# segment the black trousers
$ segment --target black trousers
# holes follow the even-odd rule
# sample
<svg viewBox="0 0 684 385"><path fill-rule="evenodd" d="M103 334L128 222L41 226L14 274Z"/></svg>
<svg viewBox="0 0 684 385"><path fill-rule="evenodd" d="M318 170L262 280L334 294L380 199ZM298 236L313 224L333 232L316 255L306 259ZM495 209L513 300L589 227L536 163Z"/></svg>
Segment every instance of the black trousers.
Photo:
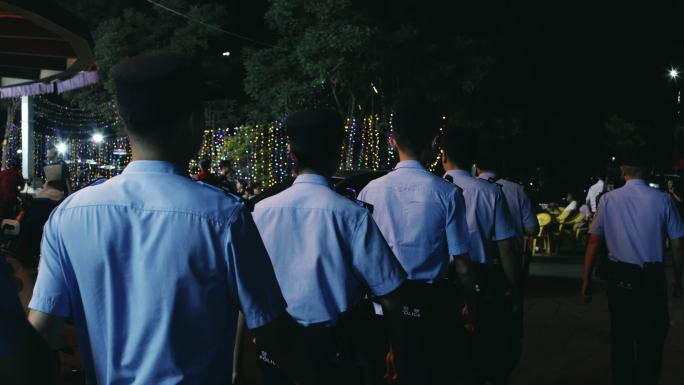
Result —
<svg viewBox="0 0 684 385"><path fill-rule="evenodd" d="M476 270L477 277L481 288L479 323L475 333L469 336L469 350L471 354L472 376L470 383L483 384L505 385L510 383L510 375L519 362L521 356L522 322L522 314L513 314L511 310L511 303L508 297L509 288L503 270L497 266L489 266L477 265Z"/></svg>
<svg viewBox="0 0 684 385"><path fill-rule="evenodd" d="M665 270L662 264L641 269L637 266L611 263L611 270L617 268L619 272L609 275L607 293L609 305L611 328L611 360L613 385L655 385L659 383L661 375L663 346L669 327L669 316L665 275Z"/></svg>
<svg viewBox="0 0 684 385"><path fill-rule="evenodd" d="M408 282L402 294L402 305L396 315L385 315L396 319L389 324L395 323L396 327L389 326L394 331L390 337L395 355L395 364L399 377L399 385L410 385L457 384L461 373L458 358L464 347L463 338L463 321L459 315L464 303L462 297L454 284L446 280L441 280L432 284L414 281Z"/></svg>
<svg viewBox="0 0 684 385"><path fill-rule="evenodd" d="M303 351L306 352L306 357L303 357L315 372L313 376L318 384L337 384L334 377L333 363L333 356L335 352L334 332L332 328L319 327L306 329L302 328L292 331L297 334L295 340L304 347ZM265 348L259 345L257 339L257 363L262 376L262 384L267 385L293 385L294 383L280 366L271 353Z"/></svg>

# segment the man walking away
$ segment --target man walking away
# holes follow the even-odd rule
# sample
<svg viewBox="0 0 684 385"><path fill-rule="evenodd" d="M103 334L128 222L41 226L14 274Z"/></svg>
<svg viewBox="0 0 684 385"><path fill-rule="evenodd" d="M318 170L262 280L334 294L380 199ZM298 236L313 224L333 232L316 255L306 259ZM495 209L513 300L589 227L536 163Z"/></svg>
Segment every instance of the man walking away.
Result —
<svg viewBox="0 0 684 385"><path fill-rule="evenodd" d="M344 136L343 122L336 112L313 110L296 113L287 120L286 128L289 140L291 157L296 164L297 177L291 188L256 204L254 217L274 266L277 278L288 306L288 313L302 326L300 343L307 348L310 360L316 364L320 384L351 383L354 379L344 378L347 374L332 365L334 358L347 358L338 355L341 339L360 340L361 335L370 334L370 330L354 330L354 311L363 306L369 311L367 319L372 316L370 303L362 301L365 294L384 304L387 310L406 276L404 271L384 239L367 208L335 192L331 187L329 179L338 167L340 149ZM276 383L268 375L266 384Z"/></svg>
<svg viewBox="0 0 684 385"><path fill-rule="evenodd" d="M374 206L373 218L408 275L412 289L408 291L401 314L401 341L394 346L399 382L410 384L441 384L457 375L453 370L455 350L455 335L463 326L458 323L461 309L463 305L462 296L452 291L455 278L465 290L473 312L476 287L469 256L469 238L463 196L456 186L430 173L420 161L421 154L429 147L435 137L440 115L422 101L405 101L396 109L392 135L389 142L401 159L392 172L369 183L359 195L359 199Z"/></svg>
<svg viewBox="0 0 684 385"><path fill-rule="evenodd" d="M586 250L582 294L586 302L591 301L591 282L593 266L599 251L605 242L609 251L607 264L602 269L602 276L606 278L611 327L611 364L614 385L655 385L659 383L661 373L663 346L669 327L669 317L664 257L666 237L670 239L674 258L673 295L678 298L682 296L682 261L684 257L684 224L667 193L651 188L644 180L648 162L640 157L643 151L635 150L622 163L621 170L626 181L625 186L604 194L600 200L596 216L590 228L590 239Z"/></svg>
<svg viewBox="0 0 684 385"><path fill-rule="evenodd" d="M225 384L230 380L236 321L239 309L244 314L247 326L255 330L257 339L282 353L277 341L290 335L284 329L288 322L284 302L271 264L250 213L239 199L211 186L198 184L189 178L184 170L200 147L203 129L203 98L207 93L200 68L182 54L152 53L125 60L116 67L113 75L119 112L130 139L133 160L121 174L101 184L83 189L67 198L51 215L45 227L39 273L30 307L29 320L54 348L58 339L64 318L74 318L88 383L106 384ZM296 356L285 353L284 364Z"/></svg>

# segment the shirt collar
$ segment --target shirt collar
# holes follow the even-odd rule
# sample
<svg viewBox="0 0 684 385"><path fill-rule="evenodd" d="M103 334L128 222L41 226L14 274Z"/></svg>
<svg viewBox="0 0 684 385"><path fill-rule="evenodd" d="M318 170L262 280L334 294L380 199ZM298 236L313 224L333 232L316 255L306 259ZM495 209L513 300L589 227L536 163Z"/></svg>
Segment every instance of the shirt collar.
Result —
<svg viewBox="0 0 684 385"><path fill-rule="evenodd" d="M646 184L646 182L642 179L633 179L626 181L625 185L641 185L645 186Z"/></svg>
<svg viewBox="0 0 684 385"><path fill-rule="evenodd" d="M307 173L305 174L301 174L297 176L293 184L306 183L310 183L322 185L330 188L331 186L328 178L318 174Z"/></svg>
<svg viewBox="0 0 684 385"><path fill-rule="evenodd" d="M454 169L446 172L445 175L450 175L454 177L472 177L472 176L468 171L459 169Z"/></svg>
<svg viewBox="0 0 684 385"><path fill-rule="evenodd" d="M424 170L425 168L421 162L417 160L404 160L406 161L401 161L396 164L395 169L405 168L420 169Z"/></svg>
<svg viewBox="0 0 684 385"><path fill-rule="evenodd" d="M497 177L495 173L491 172L481 172L478 177L482 179L488 180L493 179L497 179Z"/></svg>
<svg viewBox="0 0 684 385"><path fill-rule="evenodd" d="M140 173L170 174L179 175L184 175L178 167L171 162L154 160L140 160L138 161L131 161L121 174Z"/></svg>

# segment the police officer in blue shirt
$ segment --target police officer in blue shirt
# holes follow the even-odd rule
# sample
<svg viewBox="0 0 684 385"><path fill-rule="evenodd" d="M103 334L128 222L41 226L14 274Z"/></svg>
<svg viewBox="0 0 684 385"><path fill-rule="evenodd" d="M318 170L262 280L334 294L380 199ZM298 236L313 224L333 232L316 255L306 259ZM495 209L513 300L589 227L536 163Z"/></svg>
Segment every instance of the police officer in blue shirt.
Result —
<svg viewBox="0 0 684 385"><path fill-rule="evenodd" d="M54 348L65 318L73 318L84 363L87 384L222 384L230 381L236 321L239 309L262 343L271 344L286 360L297 357L286 350L290 319L271 264L250 213L238 198L212 187L196 183L187 176L187 163L197 154L204 129L202 100L207 94L200 68L184 55L158 52L127 59L117 66L113 75L119 112L129 136L133 160L119 176L71 195L53 212L45 226L38 277L30 304L29 320Z"/></svg>
<svg viewBox="0 0 684 385"><path fill-rule="evenodd" d="M533 236L537 234L539 230L539 224L536 216L532 208L531 202L525 191L524 187L519 184L497 176L497 156L490 151L479 151L476 160L476 169L479 178L495 183L501 186L511 218L516 234L515 240L518 247L522 249L525 236Z"/></svg>
<svg viewBox="0 0 684 385"><path fill-rule="evenodd" d="M469 301L476 297L475 282L468 253L470 246L463 196L456 186L430 173L420 161L421 155L430 145L440 124L438 117L427 104L419 100L408 100L400 104L395 112L390 143L398 154L400 161L392 172L369 183L359 195L359 199L374 205L373 216L385 238L406 271L410 280L415 286L402 311L403 344L394 347L396 367L400 381L412 384L444 383L447 368L449 378L454 379L452 354L458 349L451 334L459 326L454 312L459 313L463 302L451 294L444 286L451 268L464 288Z"/></svg>
<svg viewBox="0 0 684 385"><path fill-rule="evenodd" d="M514 240L516 235L502 190L498 185L472 176L468 170L474 162L473 142L462 128L450 126L445 131L441 139L442 148L441 157L445 172L445 178L462 189L465 202L466 216L470 237L470 254L481 290L480 313L477 337L471 347L475 354L474 365L476 369L476 378L482 383L507 384L512 370L518 362L520 354L520 308L521 304L520 285L521 266L519 253L515 246Z"/></svg>
<svg viewBox="0 0 684 385"><path fill-rule="evenodd" d="M279 283L288 306L287 312L304 328L299 343L307 347L309 351L308 359L317 363L320 384L330 384L341 379L340 374L333 376L330 365L336 350L335 336L340 334L340 318L350 313L367 293L380 303L387 303L406 279L406 274L382 236L368 209L354 201L335 192L330 185L329 179L337 168L339 160L339 151L344 135L343 122L336 112L322 110L312 110L296 113L288 118L286 124L291 156L296 165L297 177L290 188L257 204L253 215L270 257Z"/></svg>
<svg viewBox="0 0 684 385"><path fill-rule="evenodd" d="M684 256L684 224L668 194L652 188L645 182L647 162L641 149L635 149L623 160L621 168L626 184L622 187L607 193L600 200L596 216L590 227L590 239L586 250L582 294L586 302L591 301L591 276L598 252L605 242L609 251L607 265L602 268L607 281L607 292L611 323L611 357L613 384L659 384L661 373L663 346L669 327L666 274L664 259L666 238L670 239L674 259L673 291L674 297L682 297L682 263Z"/></svg>

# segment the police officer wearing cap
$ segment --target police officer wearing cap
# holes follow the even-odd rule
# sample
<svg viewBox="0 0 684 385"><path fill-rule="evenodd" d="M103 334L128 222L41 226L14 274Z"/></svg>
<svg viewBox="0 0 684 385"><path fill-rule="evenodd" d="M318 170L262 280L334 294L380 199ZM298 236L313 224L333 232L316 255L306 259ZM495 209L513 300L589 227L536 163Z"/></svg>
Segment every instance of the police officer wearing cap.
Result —
<svg viewBox="0 0 684 385"><path fill-rule="evenodd" d="M607 265L602 268L607 282L607 292L611 323L611 357L613 384L659 384L661 373L663 346L669 327L665 258L665 239L670 238L674 260L673 295L679 298L682 294L682 271L684 224L668 194L652 188L645 182L647 162L641 156L644 150L634 149L624 160L620 168L626 182L624 186L603 195L599 203L597 213L591 225L589 242L586 250L582 294L586 302L591 301L591 277L596 257L604 242L609 250Z"/></svg>
<svg viewBox="0 0 684 385"><path fill-rule="evenodd" d="M459 326L453 314L461 311L462 302L450 295L448 283L450 264L470 299L475 298L475 282L468 253L470 246L462 194L456 186L430 173L420 161L421 155L430 145L440 124L437 114L430 114L431 108L421 101L403 101L395 111L392 134L389 142L399 156L400 161L392 172L369 183L359 195L359 199L374 205L373 216L388 243L406 271L413 286L404 302L400 327L401 339L393 348L399 382L411 384L445 384L445 369L452 382L456 375L452 355L458 347L454 345L451 334Z"/></svg>
<svg viewBox="0 0 684 385"><path fill-rule="evenodd" d="M477 335L471 348L475 354L474 364L477 383L507 384L512 370L517 363L520 351L517 314L520 310L520 256L514 244L516 233L511 221L502 190L498 185L472 176L468 170L474 161L472 145L464 131L456 127L448 127L441 139L442 149L441 155L442 163L446 172L444 177L462 189L465 202L466 216L470 238L470 256L474 264L477 278L481 289L480 314Z"/></svg>
<svg viewBox="0 0 684 385"><path fill-rule="evenodd" d="M406 274L376 225L369 210L357 202L339 194L332 189L329 179L337 168L344 131L342 121L337 113L330 111L313 110L295 113L286 122L291 157L296 164L297 177L290 188L257 204L253 215L272 261L277 278L288 306L287 312L303 327L299 342L308 350L307 358L316 364L320 384L330 384L342 380L343 374L333 374L330 364L336 353L336 338L341 332L339 323L365 295L372 296L375 301L387 305L406 278Z"/></svg>

